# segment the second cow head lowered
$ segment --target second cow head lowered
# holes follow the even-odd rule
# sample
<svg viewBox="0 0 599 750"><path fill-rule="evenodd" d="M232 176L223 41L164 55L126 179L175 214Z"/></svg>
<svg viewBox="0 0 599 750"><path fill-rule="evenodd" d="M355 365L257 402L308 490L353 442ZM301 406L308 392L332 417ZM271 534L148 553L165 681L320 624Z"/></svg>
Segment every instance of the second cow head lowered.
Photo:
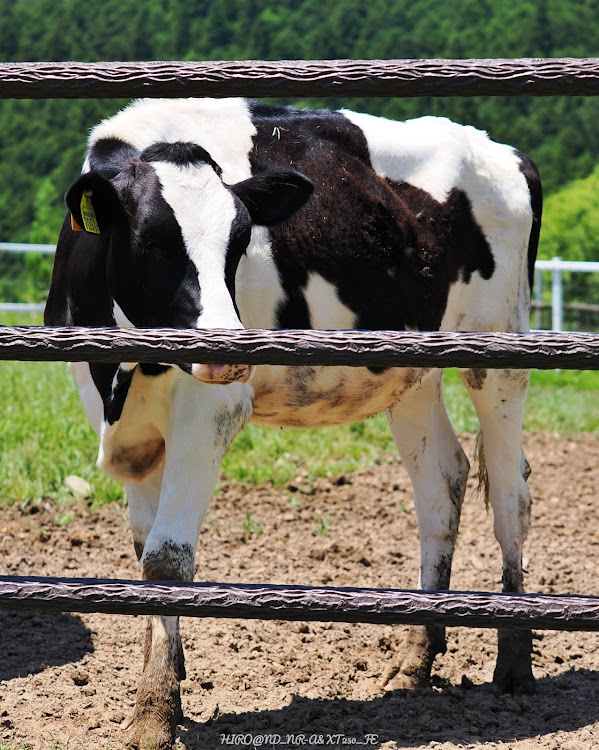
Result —
<svg viewBox="0 0 599 750"><path fill-rule="evenodd" d="M492 142L483 132L434 117L399 123L351 112L307 111L244 100L139 101L93 129L82 174L67 195L69 211L60 237L45 318L47 324L276 328L526 331L541 215L540 181L533 163L514 148ZM315 427L360 420L386 410L393 436L413 483L421 549L419 588L447 589L469 463L451 427L441 397L441 370L294 367L230 367L79 363L73 369L88 418L100 436L99 465L126 484L133 538L144 579L192 580L200 524L208 506L224 453L246 420L287 427ZM462 372L481 422L495 532L502 550L504 591L522 591L522 546L528 530L530 498L520 437L528 377L523 371ZM136 747L169 747L181 717L180 682L185 673L177 617L152 617L148 631L144 668L130 725L129 743ZM445 650L443 628L410 627L407 641L387 682L389 688L426 685L435 655ZM503 690L532 690L530 633L500 631L495 681Z"/></svg>

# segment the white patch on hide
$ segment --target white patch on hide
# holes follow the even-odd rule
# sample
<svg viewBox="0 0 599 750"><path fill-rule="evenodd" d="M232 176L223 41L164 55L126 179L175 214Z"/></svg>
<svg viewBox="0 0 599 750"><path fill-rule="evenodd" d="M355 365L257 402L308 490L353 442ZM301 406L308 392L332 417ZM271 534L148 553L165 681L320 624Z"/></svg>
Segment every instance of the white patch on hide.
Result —
<svg viewBox="0 0 599 750"><path fill-rule="evenodd" d="M186 99L144 99L136 101L112 117L103 121L93 128L90 134L88 148L101 138L116 138L126 141L141 151L155 143L180 141L198 144L207 150L223 171L223 180L230 185L252 176L248 156L253 146L252 138L257 133L251 119L247 102L243 99L203 99L190 98ZM90 171L87 158L82 171Z"/></svg>
<svg viewBox="0 0 599 750"><path fill-rule="evenodd" d="M311 272L308 276L308 281L304 290L304 296L308 305L311 327L316 329L339 330L353 329L355 325L355 313L340 301L336 287L317 273Z"/></svg>
<svg viewBox="0 0 599 750"><path fill-rule="evenodd" d="M362 130L366 138L373 166L377 173L397 182L405 182L427 192L437 201L444 202L453 188L463 192L469 198L474 218L485 236L493 255L495 267L491 280L485 280L475 271L467 285L459 281L451 287L441 330L455 330L458 325L461 330L524 330L528 328L527 306L529 299L527 276L527 244L532 223L532 212L527 182L519 167L520 161L517 153L512 147L492 141L485 133L470 126L459 125L444 118L426 117L400 122L344 110L343 114ZM506 308L506 299L514 300L513 308Z"/></svg>
<svg viewBox="0 0 599 750"><path fill-rule="evenodd" d="M236 292L236 300L243 325L247 328L256 328L273 329L277 327L276 314L279 304L285 299L285 294L281 285L279 275L272 254L269 233L266 227L253 225L250 243L245 255L241 258L237 271L235 284Z"/></svg>

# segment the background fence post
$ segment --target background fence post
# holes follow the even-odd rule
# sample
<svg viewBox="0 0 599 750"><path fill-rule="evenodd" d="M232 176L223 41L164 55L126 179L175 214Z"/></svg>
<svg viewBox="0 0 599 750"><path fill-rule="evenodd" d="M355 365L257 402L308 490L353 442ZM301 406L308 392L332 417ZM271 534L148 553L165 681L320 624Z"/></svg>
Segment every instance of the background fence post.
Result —
<svg viewBox="0 0 599 750"><path fill-rule="evenodd" d="M535 268L535 279L534 283L535 291L534 297L537 304L536 304L534 316L534 328L540 330L543 326L543 311L542 307L543 287L543 271L539 268Z"/></svg>
<svg viewBox="0 0 599 750"><path fill-rule="evenodd" d="M562 276L562 271L560 266L561 258L556 256L551 259L554 264L552 271L552 330L561 332L563 328L563 299Z"/></svg>

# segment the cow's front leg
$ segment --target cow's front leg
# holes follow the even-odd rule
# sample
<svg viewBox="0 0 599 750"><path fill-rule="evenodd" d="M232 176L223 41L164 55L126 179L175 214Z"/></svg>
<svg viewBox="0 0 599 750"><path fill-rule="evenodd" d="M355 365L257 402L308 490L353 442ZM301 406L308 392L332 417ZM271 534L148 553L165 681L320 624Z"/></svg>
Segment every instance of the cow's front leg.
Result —
<svg viewBox="0 0 599 750"><path fill-rule="evenodd" d="M141 560L148 536L154 523L159 503L164 467L162 467L141 483L125 485L126 489L131 530L134 548L138 561ZM146 632L146 644L144 648L144 670L151 652L152 623L149 617ZM179 655L178 664L179 679L185 679L185 667L183 649L179 638L177 649Z"/></svg>
<svg viewBox="0 0 599 750"><path fill-rule="evenodd" d="M143 544L141 559L142 577L147 580L193 580L195 568L195 553L201 522L208 506L216 482L221 461L232 440L250 415L251 401L249 387L237 384L227 386L203 385L183 376L174 393L168 433L165 437L166 455L159 502L153 523ZM128 741L128 747L160 749L172 747L177 724L181 719L180 681L183 675L183 657L179 633L178 618L153 616L149 621L144 657L144 670L138 688ZM136 533L138 543L143 539L141 525Z"/></svg>
<svg viewBox="0 0 599 750"><path fill-rule="evenodd" d="M164 717L172 717L172 733L182 715L178 690L175 684L185 678L185 668L184 655L178 627L178 618L149 617L147 623L144 650L143 672L148 672L148 682L152 683L152 675L158 673L165 674L164 697L161 703L168 707ZM153 527L159 504L164 467L162 466L144 481L136 484L126 483L126 488L132 537L137 560L141 560L149 533ZM138 694L136 707L123 724L124 728L130 728L137 716L149 713L147 703L153 701L160 686L154 685L149 689L147 683L143 683L145 695ZM164 721L158 721L156 727L150 728L151 719L146 724L145 731L151 735L156 735ZM164 643L161 649L152 648L152 642L156 637ZM151 659L157 656L163 660L163 666L153 664L149 666ZM174 676L171 671L171 652L176 652Z"/></svg>
<svg viewBox="0 0 599 750"><path fill-rule="evenodd" d="M413 387L389 413L388 419L395 442L412 481L420 540L421 561L418 588L425 590L441 590L449 588L452 560L469 468L469 463L456 437L446 413L441 394L441 371L433 371L421 384ZM445 630L442 626L410 626L399 658L386 677L383 685L387 690L424 687L429 684L431 668L436 655L446 651Z"/></svg>

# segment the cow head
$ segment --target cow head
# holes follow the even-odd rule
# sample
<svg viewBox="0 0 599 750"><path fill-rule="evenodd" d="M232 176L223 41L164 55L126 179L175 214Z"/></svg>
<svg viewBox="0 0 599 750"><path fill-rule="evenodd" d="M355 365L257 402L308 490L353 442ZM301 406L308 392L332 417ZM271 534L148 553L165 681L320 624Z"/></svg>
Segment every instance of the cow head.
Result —
<svg viewBox="0 0 599 750"><path fill-rule="evenodd" d="M241 257L248 245L253 224L268 226L285 220L304 204L312 192L312 183L294 170L272 169L233 185L226 185L221 178L221 170L204 149L193 143L158 143L139 154L116 138L107 143L96 144L90 155L90 171L83 174L68 191L66 201L75 226L88 235L82 247L90 246L104 268L98 274L104 277L109 298L119 306L129 321L136 327L242 328L235 302L235 274ZM222 383L248 379L251 368L195 364L183 367L201 381Z"/></svg>

